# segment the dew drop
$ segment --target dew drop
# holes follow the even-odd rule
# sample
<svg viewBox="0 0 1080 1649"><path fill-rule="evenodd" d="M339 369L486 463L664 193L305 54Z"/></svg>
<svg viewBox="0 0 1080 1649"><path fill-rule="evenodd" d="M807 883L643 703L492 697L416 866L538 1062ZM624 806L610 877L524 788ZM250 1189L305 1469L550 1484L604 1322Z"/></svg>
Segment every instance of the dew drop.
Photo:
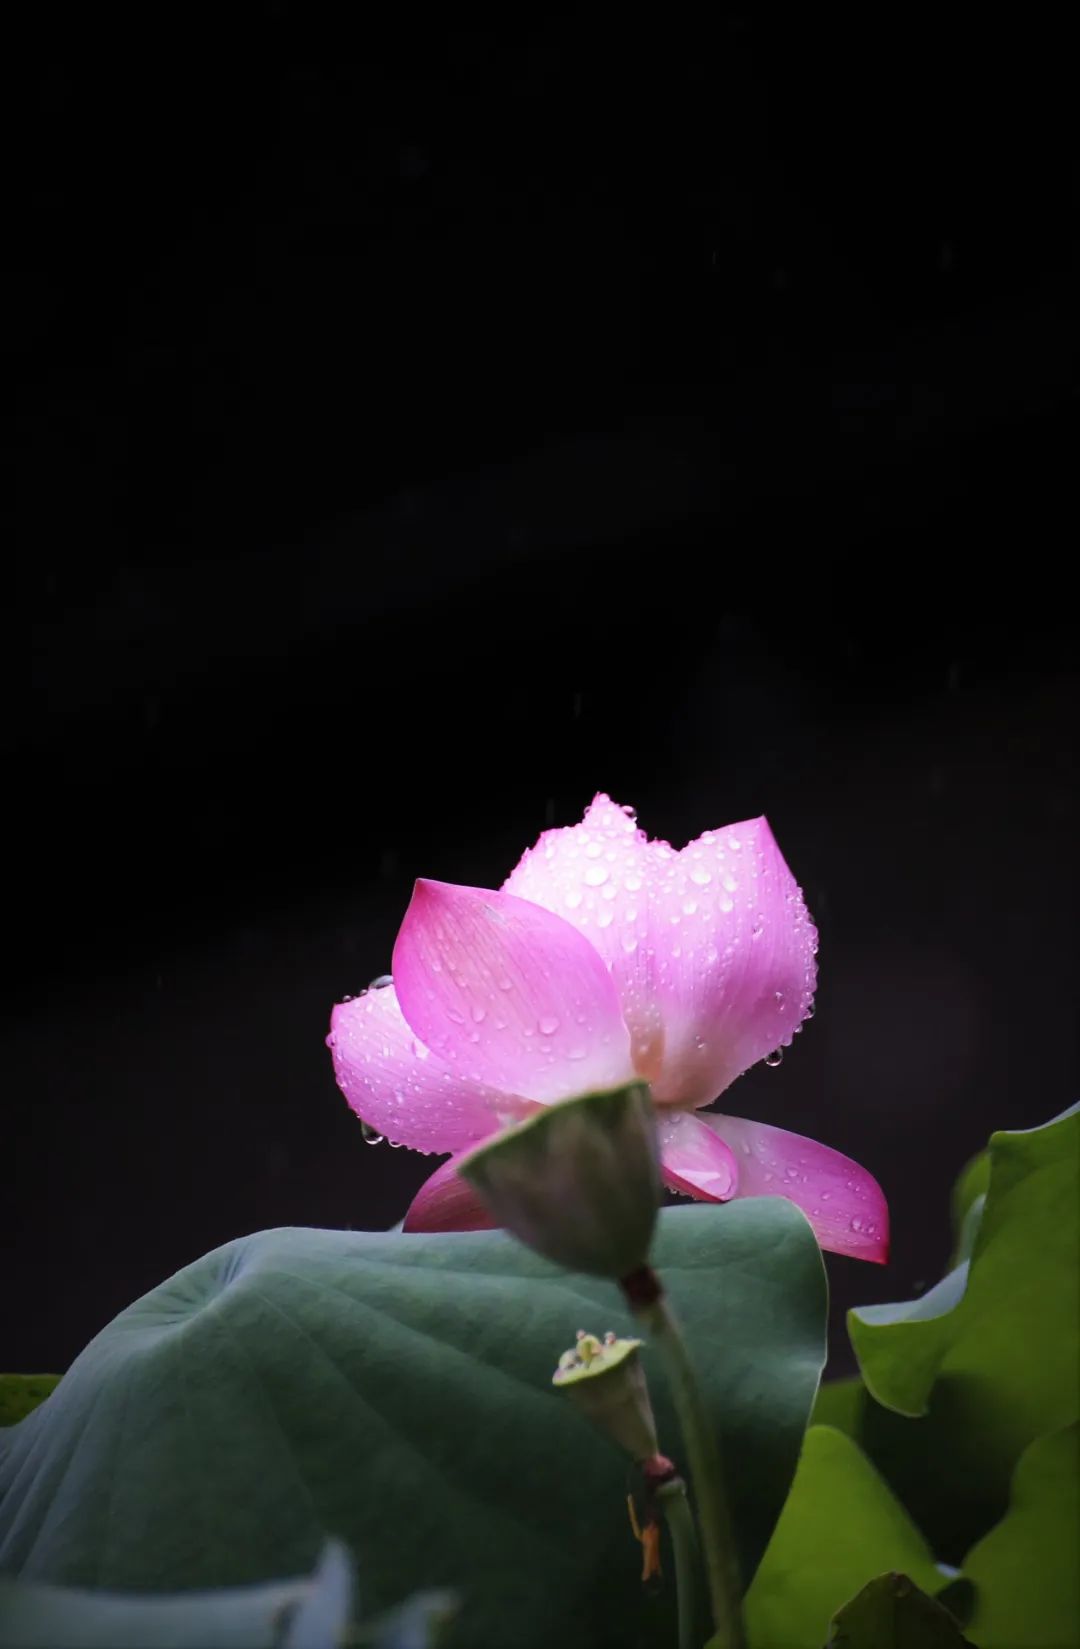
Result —
<svg viewBox="0 0 1080 1649"><path fill-rule="evenodd" d="M568 908L575 909L582 903L583 895L579 889L573 888L568 890L564 897L564 903Z"/></svg>
<svg viewBox="0 0 1080 1649"><path fill-rule="evenodd" d="M783 1055L783 1051L780 1047L765 1056L763 1063L770 1068L776 1068L782 1063Z"/></svg>
<svg viewBox="0 0 1080 1649"><path fill-rule="evenodd" d="M698 900L689 898L683 901L682 910L687 915L694 915L698 909Z"/></svg>
<svg viewBox="0 0 1080 1649"><path fill-rule="evenodd" d="M537 1027L540 1033L545 1036L551 1036L558 1030L560 1022L556 1016L550 1015L540 1017Z"/></svg>
<svg viewBox="0 0 1080 1649"><path fill-rule="evenodd" d="M451 1007L447 1007L445 1011L449 1019L456 1024L463 1024L465 1020L465 1016L458 1009Z"/></svg>
<svg viewBox="0 0 1080 1649"><path fill-rule="evenodd" d="M369 1145L377 1145L383 1142L384 1136L378 1132L366 1122L361 1119L361 1131L364 1142Z"/></svg>
<svg viewBox="0 0 1080 1649"><path fill-rule="evenodd" d="M471 1017L476 1024L482 1023L486 1017L486 1011L484 1007L480 1005L475 1005L471 1011Z"/></svg>
<svg viewBox="0 0 1080 1649"><path fill-rule="evenodd" d="M814 998L812 996L807 1003L804 1012L804 1019L808 1020L813 1018L816 1010Z"/></svg>
<svg viewBox="0 0 1080 1649"><path fill-rule="evenodd" d="M857 1217L853 1217L850 1222L850 1228L852 1232L859 1233L863 1231L863 1223L861 1219Z"/></svg>
<svg viewBox="0 0 1080 1649"><path fill-rule="evenodd" d="M698 865L693 868L690 873L690 880L698 886L706 886L711 880L711 873L702 866Z"/></svg>
<svg viewBox="0 0 1080 1649"><path fill-rule="evenodd" d="M368 989L373 990L380 990L388 987L393 984L393 977L389 974L384 974L377 977L370 982Z"/></svg>
<svg viewBox="0 0 1080 1649"><path fill-rule="evenodd" d="M635 874L626 876L625 885L628 891L635 892L641 888L642 884L641 878Z"/></svg>
<svg viewBox="0 0 1080 1649"><path fill-rule="evenodd" d="M584 878L586 885L593 887L600 887L608 878L609 872L606 864L593 864L585 871Z"/></svg>

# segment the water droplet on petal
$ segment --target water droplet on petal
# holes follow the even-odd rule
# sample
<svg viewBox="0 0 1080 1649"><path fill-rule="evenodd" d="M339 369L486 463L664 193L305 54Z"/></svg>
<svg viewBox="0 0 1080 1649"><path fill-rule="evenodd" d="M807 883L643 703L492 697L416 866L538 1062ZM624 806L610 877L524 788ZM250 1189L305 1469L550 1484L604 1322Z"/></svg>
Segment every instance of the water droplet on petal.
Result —
<svg viewBox="0 0 1080 1649"><path fill-rule="evenodd" d="M782 1048L777 1048L765 1057L763 1063L770 1068L777 1068L782 1062L783 1056L783 1052Z"/></svg>
<svg viewBox="0 0 1080 1649"><path fill-rule="evenodd" d="M389 974L385 974L377 977L370 982L368 989L373 990L380 990L393 985L393 977Z"/></svg>
<svg viewBox="0 0 1080 1649"><path fill-rule="evenodd" d="M377 1145L383 1142L384 1136L379 1133L366 1122L361 1119L361 1131L364 1142L369 1145Z"/></svg>
<svg viewBox="0 0 1080 1649"><path fill-rule="evenodd" d="M547 1036L553 1035L559 1028L559 1021L557 1017L552 1015L548 1015L540 1018L537 1027L541 1034Z"/></svg>
<svg viewBox="0 0 1080 1649"><path fill-rule="evenodd" d="M582 903L583 896L580 890L572 887L564 896L564 903L568 908L575 909Z"/></svg>
<svg viewBox="0 0 1080 1649"><path fill-rule="evenodd" d="M607 880L609 873L606 864L593 864L585 871L584 878L586 885L593 887L599 887Z"/></svg>

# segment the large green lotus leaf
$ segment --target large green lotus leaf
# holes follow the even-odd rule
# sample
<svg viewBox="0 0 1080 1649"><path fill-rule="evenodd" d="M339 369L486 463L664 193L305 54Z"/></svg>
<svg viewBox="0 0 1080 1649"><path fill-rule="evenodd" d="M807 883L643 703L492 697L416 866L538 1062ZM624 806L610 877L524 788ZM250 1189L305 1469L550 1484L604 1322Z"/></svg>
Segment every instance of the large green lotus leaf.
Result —
<svg viewBox="0 0 1080 1649"><path fill-rule="evenodd" d="M997 1477L981 1471L952 1469L958 1435L963 1436L962 1416L958 1432L954 1406L935 1393L928 1415L917 1419L902 1416L874 1401L858 1376L822 1384L812 1414L812 1424L831 1425L853 1439L876 1466L929 1542L939 1559L958 1566L971 1545L1003 1515L1007 1495Z"/></svg>
<svg viewBox="0 0 1080 1649"><path fill-rule="evenodd" d="M1032 1131L993 1134L989 1150L989 1182L970 1257L918 1301L859 1308L849 1313L849 1329L865 1383L873 1398L901 1416L928 1416L921 1429L873 1416L872 1405L865 1405L859 1437L876 1459L880 1458L909 1506L920 1493L918 1478L930 1458L938 1461L933 1499L943 1498L952 1528L981 1533L1004 1513L1012 1469L1024 1448L1040 1433L1067 1424L1077 1417L1080 1368L1080 1107ZM961 1214L977 1210L978 1170L965 1174Z"/></svg>
<svg viewBox="0 0 1080 1649"><path fill-rule="evenodd" d="M975 1586L975 1608L967 1632L982 1649L1063 1649L1080 1643L1080 1429L1076 1424L1037 1439L1023 1454L1015 1472L1010 1509L1002 1522L969 1552L963 1573Z"/></svg>
<svg viewBox="0 0 1080 1649"><path fill-rule="evenodd" d="M891 1573L876 1577L836 1614L831 1624L826 1649L966 1649L970 1649L970 1641L963 1636L955 1619L941 1604L923 1592L905 1574Z"/></svg>
<svg viewBox="0 0 1080 1649"><path fill-rule="evenodd" d="M633 1331L615 1286L561 1274L499 1231L430 1236L279 1229L232 1243L190 1266L129 1308L95 1339L40 1408L0 1437L0 1568L28 1579L139 1589L232 1585L310 1570L325 1532L342 1537L357 1555L367 1611L383 1610L420 1588L449 1587L463 1599L452 1640L477 1647L669 1642L673 1631L671 1587L646 1600L625 1510L626 1463L549 1384L555 1361L579 1327ZM789 1487L824 1355L825 1285L820 1253L802 1213L779 1199L749 1199L724 1206L681 1208L663 1214L654 1254L699 1363L725 1447L745 1575L753 1574ZM645 1348L663 1447L678 1459L680 1442L655 1355Z"/></svg>
<svg viewBox="0 0 1080 1649"><path fill-rule="evenodd" d="M883 1570L902 1571L924 1590L936 1590L943 1579L921 1534L885 1482L854 1441L832 1427L816 1425L807 1430L795 1482L745 1603L751 1649L821 1649L836 1610Z"/></svg>

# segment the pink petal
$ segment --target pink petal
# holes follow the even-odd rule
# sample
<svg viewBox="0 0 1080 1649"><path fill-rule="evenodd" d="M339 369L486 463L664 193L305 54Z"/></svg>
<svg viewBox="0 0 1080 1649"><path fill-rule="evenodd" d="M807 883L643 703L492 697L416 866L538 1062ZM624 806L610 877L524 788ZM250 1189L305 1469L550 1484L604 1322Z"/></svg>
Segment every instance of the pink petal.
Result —
<svg viewBox="0 0 1080 1649"><path fill-rule="evenodd" d="M889 1249L889 1214L884 1194L874 1178L850 1158L824 1145L794 1133L742 1118L709 1114L694 1119L732 1150L738 1165L738 1196L780 1195L794 1202L807 1216L823 1249L878 1263L886 1263Z"/></svg>
<svg viewBox="0 0 1080 1649"><path fill-rule="evenodd" d="M659 1003L653 981L654 952L650 942L649 887L676 855L667 843L649 842L635 822L634 813L601 793L594 798L580 824L545 831L533 848L526 851L503 888L560 915L584 933L606 963L615 982L630 1035L635 1070L648 1081L659 1071L663 1039Z"/></svg>
<svg viewBox="0 0 1080 1649"><path fill-rule="evenodd" d="M764 818L707 832L677 854L666 842L650 842L635 825L633 813L598 794L579 825L545 832L510 875L505 888L565 917L583 932L607 962L619 993L637 1073L649 1081L659 1105L707 1105L742 1072L776 1048L788 1044L809 1008L816 977L816 935L798 888Z"/></svg>
<svg viewBox="0 0 1080 1649"><path fill-rule="evenodd" d="M816 979L816 933L799 890L764 817L706 833L665 863L650 889L650 937L656 953L654 983L664 1029L663 1065L652 1085L656 1102L698 1106L709 1103L742 1072L780 1046L787 1046L810 1008Z"/></svg>
<svg viewBox="0 0 1080 1649"><path fill-rule="evenodd" d="M511 894L418 880L394 949L393 971L402 1011L414 1033L460 1075L505 1092L544 1102L622 1083L634 1074L616 989L601 957L589 942L561 917Z"/></svg>
<svg viewBox="0 0 1080 1649"><path fill-rule="evenodd" d="M372 1128L397 1142L428 1152L460 1149L484 1138L506 1122L519 1119L528 1107L493 1088L464 1077L419 1043L403 1017L393 985L373 990L333 1008L329 1041L336 1078L350 1106Z"/></svg>
<svg viewBox="0 0 1080 1649"><path fill-rule="evenodd" d="M658 1128L664 1181L672 1188L703 1200L726 1201L739 1193L739 1165L730 1147L691 1113L669 1111L659 1115Z"/></svg>
<svg viewBox="0 0 1080 1649"><path fill-rule="evenodd" d="M403 1225L404 1232L432 1232L494 1229L497 1224L475 1191L457 1172L457 1165L465 1153L458 1153L442 1165L424 1182L407 1211Z"/></svg>

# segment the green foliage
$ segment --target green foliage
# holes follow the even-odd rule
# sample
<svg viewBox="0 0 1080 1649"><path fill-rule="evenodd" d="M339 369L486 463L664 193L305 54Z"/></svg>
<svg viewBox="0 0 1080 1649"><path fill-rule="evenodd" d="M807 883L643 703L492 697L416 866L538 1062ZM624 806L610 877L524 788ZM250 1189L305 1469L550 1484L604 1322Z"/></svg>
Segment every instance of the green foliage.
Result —
<svg viewBox="0 0 1080 1649"><path fill-rule="evenodd" d="M1037 1439L1022 1455L1014 1477L1012 1502L1006 1517L968 1553L963 1570L975 1587L975 1610L968 1630L981 1649L1055 1649L1080 1642L1080 1429L1076 1424Z"/></svg>
<svg viewBox="0 0 1080 1649"><path fill-rule="evenodd" d="M908 1416L925 1414L937 1380L964 1387L969 1423L1006 1477L1023 1449L1037 1434L1075 1418L1080 1386L1080 1336L1061 1332L1061 1321L1080 1322L1080 1173L1080 1108L1041 1128L991 1136L987 1199L971 1256L919 1301L857 1308L849 1316L851 1337L867 1387L882 1404Z"/></svg>
<svg viewBox="0 0 1080 1649"><path fill-rule="evenodd" d="M820 1649L837 1606L884 1570L902 1570L924 1588L936 1590L942 1578L926 1542L878 1472L853 1440L830 1427L815 1425L807 1432L795 1482L769 1547L745 1602L751 1649Z"/></svg>
<svg viewBox="0 0 1080 1649"><path fill-rule="evenodd" d="M151 1644L157 1649L339 1649L347 1643L368 1649L433 1649L454 1606L446 1593L418 1594L392 1613L371 1621L357 1620L357 1589L351 1560L341 1542L328 1541L314 1574L306 1579L255 1586L150 1597L0 1580L0 1649L144 1649Z"/></svg>
<svg viewBox="0 0 1080 1649"><path fill-rule="evenodd" d="M470 1646L660 1644L673 1637L673 1597L643 1597L638 1579L640 1555L626 1524L624 1462L550 1387L552 1361L581 1324L627 1332L631 1323L613 1284L563 1275L499 1231L430 1236L281 1230L234 1242L194 1263L128 1309L93 1341L45 1404L0 1438L0 1568L28 1579L136 1590L226 1586L309 1571L326 1533L343 1538L358 1560L367 1610L384 1611L420 1588L449 1587L462 1599L449 1641ZM820 1255L805 1218L784 1200L753 1199L729 1205L672 1209L662 1214L654 1256L694 1349L728 1460L744 1573L753 1573L788 1490L824 1353L825 1287ZM645 1347L662 1448L678 1456L679 1441L662 1375Z"/></svg>
<svg viewBox="0 0 1080 1649"><path fill-rule="evenodd" d="M970 1544L1005 1514L1012 1471L1022 1451L1040 1434L1077 1418L1080 1369L1080 1110L1075 1108L1039 1129L992 1135L990 1148L965 1169L953 1201L954 1218L962 1234L985 1197L970 1256L919 1300L859 1308L848 1315L850 1332L868 1392L822 1395L820 1404L844 1404L845 1428L857 1437L933 1542L938 1555L956 1564Z"/></svg>
<svg viewBox="0 0 1080 1649"><path fill-rule="evenodd" d="M354 1585L349 1559L340 1544L329 1542L311 1578L256 1586L148 1597L0 1580L0 1649L143 1649L150 1643L157 1649L337 1649L353 1619Z"/></svg>
<svg viewBox="0 0 1080 1649"><path fill-rule="evenodd" d="M51 1392L59 1382L60 1376L51 1374L0 1374L0 1427L13 1425L39 1405Z"/></svg>
<svg viewBox="0 0 1080 1649"><path fill-rule="evenodd" d="M831 1624L826 1649L962 1649L971 1642L963 1636L953 1616L938 1602L921 1591L904 1573L883 1574L869 1582L853 1599L837 1612Z"/></svg>
<svg viewBox="0 0 1080 1649"><path fill-rule="evenodd" d="M839 1428L872 1459L937 1555L963 1570L949 1586L931 1585L954 1611L967 1602L966 1630L972 1642L989 1649L1059 1649L1080 1640L1077 1553L1080 1549L1080 1473L1076 1426L1080 1384L1080 1109L1074 1108L1044 1127L1022 1133L999 1133L963 1172L952 1203L961 1263L920 1301L861 1309L851 1315L852 1337L865 1377L828 1384L819 1392L813 1418ZM805 1506L806 1519L835 1514L822 1502ZM790 1512L786 1509L775 1538L779 1540ZM758 1578L771 1569L771 1548Z"/></svg>

